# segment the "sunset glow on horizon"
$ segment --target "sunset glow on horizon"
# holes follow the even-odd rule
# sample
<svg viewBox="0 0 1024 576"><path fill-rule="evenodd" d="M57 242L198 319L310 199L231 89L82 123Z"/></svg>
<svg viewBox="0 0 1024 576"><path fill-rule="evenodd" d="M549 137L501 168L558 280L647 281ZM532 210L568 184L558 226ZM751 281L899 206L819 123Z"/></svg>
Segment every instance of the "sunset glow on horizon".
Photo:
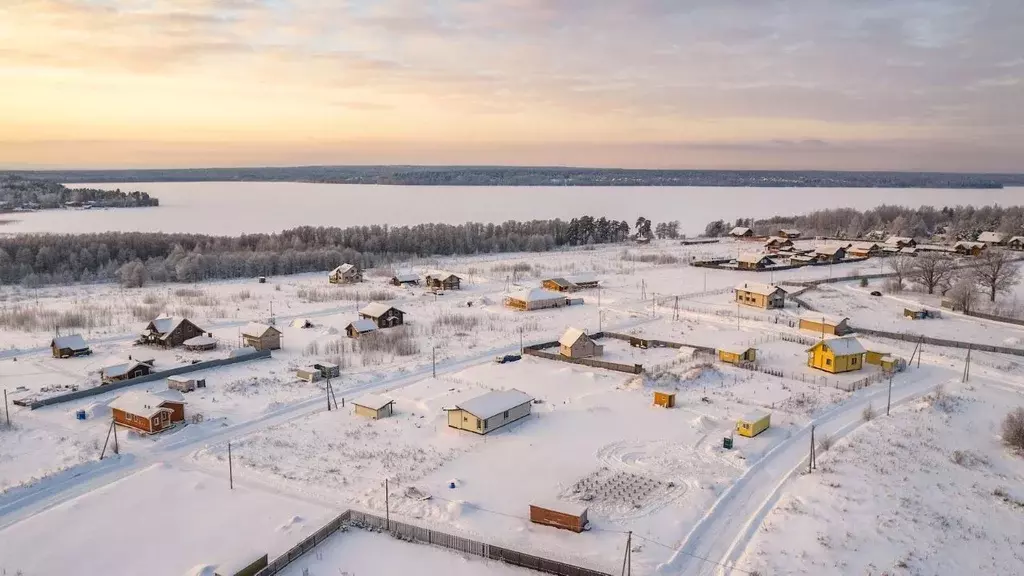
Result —
<svg viewBox="0 0 1024 576"><path fill-rule="evenodd" d="M964 171L1024 171L1024 12L1016 0L847 1L638 0L604 4L580 0L324 0L4 0L0 14L0 168L92 168L336 164L499 164L693 168L854 169Z"/></svg>

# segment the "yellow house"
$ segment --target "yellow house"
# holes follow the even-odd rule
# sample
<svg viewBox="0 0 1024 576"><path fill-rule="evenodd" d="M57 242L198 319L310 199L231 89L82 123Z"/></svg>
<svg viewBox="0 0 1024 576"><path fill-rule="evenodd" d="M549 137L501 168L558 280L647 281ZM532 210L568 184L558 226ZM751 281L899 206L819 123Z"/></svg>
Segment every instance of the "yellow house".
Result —
<svg viewBox="0 0 1024 576"><path fill-rule="evenodd" d="M859 370L863 367L866 351L855 337L843 337L823 340L807 350L808 358L807 365L833 374L851 371Z"/></svg>
<svg viewBox="0 0 1024 576"><path fill-rule="evenodd" d="M718 349L718 354L720 361L737 365L743 363L756 361L756 349L745 346L728 346Z"/></svg>
<svg viewBox="0 0 1024 576"><path fill-rule="evenodd" d="M738 420L736 426L736 432L742 436L749 437L754 437L770 427L770 413L764 412L753 412Z"/></svg>
<svg viewBox="0 0 1024 576"><path fill-rule="evenodd" d="M833 316L816 312L809 312L801 315L799 325L800 329L812 331L820 334L840 336L846 335L852 331L848 325L848 318Z"/></svg>
<svg viewBox="0 0 1024 576"><path fill-rule="evenodd" d="M747 282L737 285L734 289L735 301L740 304L765 309L771 309L784 308L786 291L780 287L773 284L768 284L752 282Z"/></svg>
<svg viewBox="0 0 1024 576"><path fill-rule="evenodd" d="M867 350L865 354L865 363L873 365L881 365L882 358L888 356L890 352L878 350Z"/></svg>

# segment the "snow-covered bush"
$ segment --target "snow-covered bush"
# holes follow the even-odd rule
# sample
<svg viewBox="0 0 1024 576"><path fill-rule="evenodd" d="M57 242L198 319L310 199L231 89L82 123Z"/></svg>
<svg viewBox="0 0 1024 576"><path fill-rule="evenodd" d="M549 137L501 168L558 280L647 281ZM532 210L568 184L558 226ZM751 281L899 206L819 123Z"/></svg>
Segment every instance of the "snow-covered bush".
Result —
<svg viewBox="0 0 1024 576"><path fill-rule="evenodd" d="M1007 414L1002 424L1002 436L1003 442L1009 446L1020 450L1024 450L1024 408L1019 407Z"/></svg>

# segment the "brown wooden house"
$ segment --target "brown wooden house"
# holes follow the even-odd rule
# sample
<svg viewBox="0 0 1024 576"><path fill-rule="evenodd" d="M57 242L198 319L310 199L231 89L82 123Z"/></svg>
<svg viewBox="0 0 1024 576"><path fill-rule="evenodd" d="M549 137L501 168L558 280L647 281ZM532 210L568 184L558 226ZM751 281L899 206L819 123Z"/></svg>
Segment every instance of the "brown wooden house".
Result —
<svg viewBox="0 0 1024 576"><path fill-rule="evenodd" d="M586 358L603 355L603 346L597 344L586 334L581 329L573 328L569 328L559 340L559 353L563 356L570 358Z"/></svg>
<svg viewBox="0 0 1024 576"><path fill-rule="evenodd" d="M109 405L112 411L114 421L119 425L130 428L145 434L154 434L170 428L176 424L185 420L185 402L176 400L169 400L153 394L139 391L130 391L115 398Z"/></svg>
<svg viewBox="0 0 1024 576"><path fill-rule="evenodd" d="M273 350L281 349L281 342L282 332L275 327L259 323L251 322L242 330L241 334L243 342L243 346L249 346L254 348L258 351Z"/></svg>
<svg viewBox="0 0 1024 576"><path fill-rule="evenodd" d="M397 273L390 279L390 283L395 286L410 286L419 284L419 279L418 274L407 272L405 273Z"/></svg>
<svg viewBox="0 0 1024 576"><path fill-rule="evenodd" d="M461 278L457 275L445 272L426 274L425 281L427 287L433 290L460 290Z"/></svg>
<svg viewBox="0 0 1024 576"><path fill-rule="evenodd" d="M102 383L107 384L130 379L151 374L154 370L152 364L145 362L130 360L122 363L108 366L101 369L100 374Z"/></svg>
<svg viewBox="0 0 1024 576"><path fill-rule="evenodd" d="M358 338L366 334L376 331L379 328L374 320L364 318L355 321L346 326L345 330L346 334L349 338Z"/></svg>
<svg viewBox="0 0 1024 576"><path fill-rule="evenodd" d="M545 279L541 283L544 289L560 292L571 292L576 290L577 286L572 282L565 278L558 277Z"/></svg>
<svg viewBox="0 0 1024 576"><path fill-rule="evenodd" d="M77 334L63 336L58 336L51 341L51 347L53 358L67 358L87 355L91 354L91 350L82 337Z"/></svg>
<svg viewBox="0 0 1024 576"><path fill-rule="evenodd" d="M348 284L363 282L363 274L360 268L353 264L346 263L333 269L328 276L329 282L333 284Z"/></svg>
<svg viewBox="0 0 1024 576"><path fill-rule="evenodd" d="M388 328L404 324L404 312L392 306L381 303L370 303L359 311L360 318L371 320L376 324L378 328Z"/></svg>
<svg viewBox="0 0 1024 576"><path fill-rule="evenodd" d="M140 336L140 343L155 344L167 347L174 347L182 345L185 341L204 334L204 330L186 318L172 317L160 317L150 322Z"/></svg>

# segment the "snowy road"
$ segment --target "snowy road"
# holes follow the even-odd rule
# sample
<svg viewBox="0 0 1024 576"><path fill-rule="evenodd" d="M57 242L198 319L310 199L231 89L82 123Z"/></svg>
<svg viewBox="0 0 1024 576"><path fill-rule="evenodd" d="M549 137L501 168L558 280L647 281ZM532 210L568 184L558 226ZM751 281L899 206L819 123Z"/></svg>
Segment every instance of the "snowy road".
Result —
<svg viewBox="0 0 1024 576"><path fill-rule="evenodd" d="M816 442L826 436L838 439L863 423L863 410L871 403L876 414L884 415L887 393L887 386L875 386L858 391L846 402L820 415L809 424L766 454L762 459L754 464L724 492L710 510L694 527L670 560L658 568L658 574L706 575L716 574L727 575L734 573L732 568L744 553L747 545L767 514L774 507L788 479L795 473L806 468L810 446L811 424L815 426ZM893 383L892 404L896 405L927 394L946 381L960 382L954 370L931 366L906 371Z"/></svg>

